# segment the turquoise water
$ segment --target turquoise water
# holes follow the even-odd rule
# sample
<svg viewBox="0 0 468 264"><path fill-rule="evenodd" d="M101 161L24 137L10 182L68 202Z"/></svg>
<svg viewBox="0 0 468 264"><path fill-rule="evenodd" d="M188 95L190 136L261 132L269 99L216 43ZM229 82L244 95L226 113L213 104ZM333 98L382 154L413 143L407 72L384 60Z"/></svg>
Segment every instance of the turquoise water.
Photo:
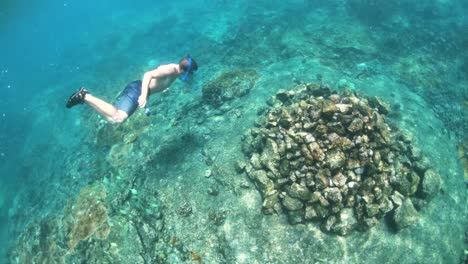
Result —
<svg viewBox="0 0 468 264"><path fill-rule="evenodd" d="M1 263L190 263L199 260L208 263L466 263L467 237L467 208L468 40L468 5L463 1L373 1L357 0L324 2L320 1L152 1L141 0L129 3L51 0L46 3L20 1L0 3L0 207L0 233ZM326 83L335 91L349 89L365 96L378 96L391 105L388 122L414 136L414 142L440 176L440 191L418 211L418 222L396 233L383 217L372 228L342 236L325 232L315 220L291 226L285 214L262 214L263 197L255 181L245 173L238 173L234 167L237 161L250 162L242 150L244 135L271 106L266 102L281 89L294 89L299 83ZM148 117L139 110L122 124L109 124L86 104L65 109L66 99L82 85L96 96L112 103L128 82L142 78L143 74L161 64L176 63L189 53L198 63L199 69L189 82L176 81L168 92L155 94L147 101L153 114ZM208 100L208 87L220 87L224 90L214 105ZM79 226L89 228L84 236L74 235ZM92 216L78 220L83 211Z"/></svg>

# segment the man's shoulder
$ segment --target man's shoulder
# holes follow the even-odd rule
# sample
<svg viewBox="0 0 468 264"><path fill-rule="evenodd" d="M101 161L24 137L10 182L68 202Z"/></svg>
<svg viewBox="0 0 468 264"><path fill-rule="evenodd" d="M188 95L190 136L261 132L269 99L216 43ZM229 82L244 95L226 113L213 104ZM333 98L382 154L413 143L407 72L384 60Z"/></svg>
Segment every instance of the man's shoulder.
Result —
<svg viewBox="0 0 468 264"><path fill-rule="evenodd" d="M177 70L177 64L164 64L166 65L161 65L156 68L157 71L166 74L172 74L176 72Z"/></svg>
<svg viewBox="0 0 468 264"><path fill-rule="evenodd" d="M178 64L170 63L172 64L164 64L160 65L155 69L175 69Z"/></svg>

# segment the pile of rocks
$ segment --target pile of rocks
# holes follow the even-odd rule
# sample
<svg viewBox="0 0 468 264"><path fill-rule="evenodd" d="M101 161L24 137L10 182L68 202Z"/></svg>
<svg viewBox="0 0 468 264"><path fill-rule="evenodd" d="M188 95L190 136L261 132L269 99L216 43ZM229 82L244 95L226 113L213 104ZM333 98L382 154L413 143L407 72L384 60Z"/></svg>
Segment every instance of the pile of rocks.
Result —
<svg viewBox="0 0 468 264"><path fill-rule="evenodd" d="M438 192L440 185L439 175L428 166L428 161L412 143L411 137L389 126L385 120L385 116L389 111L389 105L376 97L365 98L349 91L337 94L324 85L304 84L288 91L280 90L269 102L271 107L244 137L243 151L249 159L249 163L238 162L238 172L245 171L255 184L263 196L263 210L265 214L286 213L291 224L295 224L313 220L321 222L322 230L344 235L355 229L365 230L373 226L386 214L390 214L397 229L408 226L417 220L417 209Z"/></svg>

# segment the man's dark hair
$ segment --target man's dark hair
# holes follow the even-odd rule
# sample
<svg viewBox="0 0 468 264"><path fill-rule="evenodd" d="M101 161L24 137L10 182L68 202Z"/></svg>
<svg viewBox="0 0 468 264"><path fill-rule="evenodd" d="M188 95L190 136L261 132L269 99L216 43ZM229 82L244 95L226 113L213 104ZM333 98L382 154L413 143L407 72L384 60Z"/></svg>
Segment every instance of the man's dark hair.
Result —
<svg viewBox="0 0 468 264"><path fill-rule="evenodd" d="M188 68L188 60L189 56L185 56L187 57L182 58L179 63L180 68L185 72ZM198 68L198 66L196 62L192 57L192 67L191 72L196 71Z"/></svg>

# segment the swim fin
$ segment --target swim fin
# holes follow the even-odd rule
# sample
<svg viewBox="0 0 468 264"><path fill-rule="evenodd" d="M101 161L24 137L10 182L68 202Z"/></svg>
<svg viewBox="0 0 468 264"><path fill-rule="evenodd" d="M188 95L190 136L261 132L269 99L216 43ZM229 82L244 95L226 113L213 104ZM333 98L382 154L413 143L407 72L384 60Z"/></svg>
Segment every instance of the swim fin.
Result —
<svg viewBox="0 0 468 264"><path fill-rule="evenodd" d="M80 87L80 89L76 92L70 96L66 104L66 108L70 108L78 104L83 104L85 95L86 94L88 93L86 89L84 87Z"/></svg>

